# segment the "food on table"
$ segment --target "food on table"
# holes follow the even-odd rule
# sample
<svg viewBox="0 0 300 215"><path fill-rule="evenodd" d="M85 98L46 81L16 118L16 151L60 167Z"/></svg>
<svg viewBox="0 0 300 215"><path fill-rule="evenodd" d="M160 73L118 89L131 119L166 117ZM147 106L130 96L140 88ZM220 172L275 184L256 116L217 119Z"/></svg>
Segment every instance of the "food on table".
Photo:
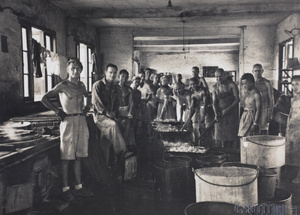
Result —
<svg viewBox="0 0 300 215"><path fill-rule="evenodd" d="M204 153L208 150L204 147L200 146L191 146L191 144L187 142L175 142L163 141L163 144L167 151L172 152L181 152L198 153Z"/></svg>
<svg viewBox="0 0 300 215"><path fill-rule="evenodd" d="M182 126L181 125L177 125L163 124L158 124L154 127L154 131L155 130L159 132L187 132L187 130L186 129L182 130L181 129Z"/></svg>

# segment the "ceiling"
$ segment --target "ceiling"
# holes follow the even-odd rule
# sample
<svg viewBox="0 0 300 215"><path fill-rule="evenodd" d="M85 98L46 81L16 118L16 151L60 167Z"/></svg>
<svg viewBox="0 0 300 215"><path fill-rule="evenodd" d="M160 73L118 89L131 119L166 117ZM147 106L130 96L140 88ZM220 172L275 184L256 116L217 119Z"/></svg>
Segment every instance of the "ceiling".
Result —
<svg viewBox="0 0 300 215"><path fill-rule="evenodd" d="M272 25L278 23L290 14L294 12L300 12L300 0L171 0L172 6L168 6L168 0L49 0L54 4L63 9L72 17L80 18L86 22L98 27L125 27L148 28L164 28L181 27L184 19L186 28L191 28L195 27L200 28L206 27L233 26Z"/></svg>
<svg viewBox="0 0 300 215"><path fill-rule="evenodd" d="M207 51L212 52L217 51L226 52L239 50L239 40L240 34L236 34L237 28L243 26L275 25L293 13L300 12L300 0L170 0L135 0L49 0L53 3L67 12L68 16L80 19L87 23L99 28L113 27L128 28L136 28L151 29L149 34L154 34L153 28L163 31L163 36L157 37L157 35L146 35L134 38L134 49L146 52L158 52ZM208 36L194 36L199 34L191 34L195 29L200 30L203 35L208 34ZM183 38L183 28L189 33ZM172 33L172 29L176 29L177 37ZM231 29L235 29L235 32L230 35ZM210 32L206 29L216 29Z"/></svg>

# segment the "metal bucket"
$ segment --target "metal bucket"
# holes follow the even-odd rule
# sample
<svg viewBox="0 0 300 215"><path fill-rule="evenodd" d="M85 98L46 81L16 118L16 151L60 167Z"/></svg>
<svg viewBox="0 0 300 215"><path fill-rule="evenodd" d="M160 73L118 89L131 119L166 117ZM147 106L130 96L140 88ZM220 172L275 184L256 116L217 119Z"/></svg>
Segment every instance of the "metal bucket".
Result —
<svg viewBox="0 0 300 215"><path fill-rule="evenodd" d="M187 156L171 156L163 158L163 163L164 161L165 166L171 167L174 166L178 166L178 163L182 164L189 168L191 168L191 166L192 158L191 158Z"/></svg>
<svg viewBox="0 0 300 215"><path fill-rule="evenodd" d="M260 167L256 165L247 164L239 162L224 162L226 163L222 163L221 166L222 167L245 167L252 168L258 171L259 173L260 171Z"/></svg>
<svg viewBox="0 0 300 215"><path fill-rule="evenodd" d="M258 135L256 136L250 136L243 138L240 146L241 150L241 162L249 164L257 165L264 168L273 168L280 167L285 165L285 138L280 136L268 135Z"/></svg>
<svg viewBox="0 0 300 215"><path fill-rule="evenodd" d="M256 208L256 214L279 214L290 215L295 214L297 213L293 213L292 200L292 194L289 192L281 189L277 189L276 188L274 197L270 200L259 200L259 203L257 207Z"/></svg>
<svg viewBox="0 0 300 215"><path fill-rule="evenodd" d="M277 173L263 173L261 171L258 177L258 199L269 200L275 197L275 191L277 183Z"/></svg>
<svg viewBox="0 0 300 215"><path fill-rule="evenodd" d="M226 158L226 153L222 151L214 150L210 150L203 156L216 157L220 159L225 158Z"/></svg>
<svg viewBox="0 0 300 215"><path fill-rule="evenodd" d="M154 170L154 185L157 197L161 200L168 201L180 200L184 199L188 197L191 184L191 176L192 172L191 165L191 159L187 157L168 157L161 162L156 164Z"/></svg>
<svg viewBox="0 0 300 215"><path fill-rule="evenodd" d="M208 156L199 157L195 159L196 163L196 168L211 167L217 167L219 166L226 161L226 157L215 156L217 157L206 155Z"/></svg>
<svg viewBox="0 0 300 215"><path fill-rule="evenodd" d="M222 202L198 202L189 205L185 208L184 213L186 215L230 215L239 214L244 215L242 214L247 214L249 215L251 213L245 213L239 209L236 205Z"/></svg>
<svg viewBox="0 0 300 215"><path fill-rule="evenodd" d="M226 161L235 162L241 161L240 160L240 151L234 148L230 147L216 147L214 148L210 148L208 152L207 153L213 152L216 151L224 153L226 157Z"/></svg>
<svg viewBox="0 0 300 215"><path fill-rule="evenodd" d="M225 202L238 205L257 205L258 200L257 185L257 181L258 171L252 168L244 167L210 167L208 168L202 168L195 170L196 192L196 202L203 202L207 201L220 202Z"/></svg>
<svg viewBox="0 0 300 215"><path fill-rule="evenodd" d="M277 174L276 177L276 188L280 189L281 179L281 167L276 167L278 168L262 168L260 169L260 173L265 174Z"/></svg>
<svg viewBox="0 0 300 215"><path fill-rule="evenodd" d="M185 181L184 187L183 189L187 189L183 192L187 192L188 193L194 191L194 185L195 183L193 175L192 166L192 158L191 158L187 156L175 156L171 157L165 157L163 160L164 164L166 168L182 168L181 173L177 173L180 174L184 174L177 177L184 177L184 179L181 179ZM173 180L177 180L175 179L170 179ZM173 170L176 171L178 170Z"/></svg>

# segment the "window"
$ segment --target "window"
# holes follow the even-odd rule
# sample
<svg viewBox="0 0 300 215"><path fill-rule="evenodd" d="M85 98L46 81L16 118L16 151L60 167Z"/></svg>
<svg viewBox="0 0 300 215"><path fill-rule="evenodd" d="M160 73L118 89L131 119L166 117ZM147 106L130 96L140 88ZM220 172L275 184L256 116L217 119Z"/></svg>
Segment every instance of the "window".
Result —
<svg viewBox="0 0 300 215"><path fill-rule="evenodd" d="M29 25L22 25L22 33L23 73L23 95L25 101L40 101L43 95L51 89L53 88L52 78L52 74L47 71L46 63L46 58L50 52L55 52L55 33L49 31L45 31L38 28L33 27Z"/></svg>
<svg viewBox="0 0 300 215"><path fill-rule="evenodd" d="M88 92L91 92L92 88L93 81L92 78L93 66L93 62L92 47L87 45L83 43L78 43L77 46L77 58L80 59L80 60L83 65L83 70L81 74L80 79L85 85Z"/></svg>
<svg viewBox="0 0 300 215"><path fill-rule="evenodd" d="M290 39L280 44L279 51L279 79L278 90L284 94L284 95L291 96L292 94L292 86L291 81L294 74L294 72L292 68L291 69L289 64L288 66L288 61L290 64L292 57L293 59L294 54L293 39Z"/></svg>

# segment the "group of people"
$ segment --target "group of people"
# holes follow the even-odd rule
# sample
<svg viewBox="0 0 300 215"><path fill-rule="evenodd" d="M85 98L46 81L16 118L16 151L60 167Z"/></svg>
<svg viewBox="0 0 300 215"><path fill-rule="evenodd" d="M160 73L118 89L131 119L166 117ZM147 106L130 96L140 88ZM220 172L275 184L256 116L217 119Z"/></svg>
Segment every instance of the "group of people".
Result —
<svg viewBox="0 0 300 215"><path fill-rule="evenodd" d="M151 135L150 122L154 120L174 120L183 122L182 129L190 130L192 135L192 140L195 145L203 145L211 147L222 147L226 146L239 147L239 138L246 136L257 134L268 134L268 129L272 114L274 103L273 89L270 81L262 77L264 71L261 64L254 64L252 73L245 73L241 78L241 86L240 91L237 85L232 79L222 68L218 68L215 72L216 82L210 91L204 77L199 76L200 70L196 66L192 68L192 74L186 83L182 83L182 74L177 74L174 82L171 74L159 74L148 68L140 72L132 78L132 82L130 86L126 84L129 77L129 72L125 70L119 71L119 84L115 86L114 81L117 76L117 66L110 64L106 68L105 77L94 84L92 94L92 100L94 111L95 121L101 131L110 141L113 145L116 144L119 146L114 146L116 153L125 149L134 147L138 136L143 138ZM206 129L210 131L206 134L211 136L212 143L201 143L201 131ZM104 98L104 94L108 93L110 88L111 94L110 100L106 101L108 97ZM113 131L107 130L112 122ZM109 114L103 114L103 107ZM239 114L240 107L242 111L241 118ZM111 104L107 106L103 105L104 103ZM106 119L101 121L100 116ZM109 71L113 69L113 75ZM112 104L116 106L109 106Z"/></svg>
<svg viewBox="0 0 300 215"><path fill-rule="evenodd" d="M251 73L245 73L241 78L242 87L239 91L235 82L220 68L215 71L216 83L209 92L207 81L199 75L199 67L192 67L192 77L188 79L187 85L183 83L181 74L176 74L176 81L172 84L172 76L168 74L161 74L155 73L149 67L145 71L141 71L131 79L131 84L127 85L129 77L129 72L123 69L118 73L118 67L113 64L107 64L105 71L105 76L93 84L91 104L85 99L88 95L84 85L80 80L80 74L83 68L81 62L76 58L71 58L67 64L68 78L57 85L41 98L44 105L55 112L61 119L60 127L62 179L63 192L65 199L70 201L77 196L93 196L91 192L82 187L81 180L81 169L80 158L88 156L88 143L89 133L85 118L86 113L92 108L94 121L101 132L101 137L108 139L108 144L99 144L108 163L109 159L109 152L111 145L118 158L123 159L130 155L135 146L137 139L151 136L150 122L156 119L161 120L175 120L183 122L182 129L190 129L194 144L200 146L201 127L207 129L214 127L208 134L212 135L214 140L210 147L222 147L239 142L238 138L258 133L267 134L268 124L271 118L274 101L273 96L273 90L270 81L262 77L263 69L262 65L256 63L253 68L254 77ZM70 161L73 161L73 167L75 178L75 188L71 193L68 181L68 169ZM51 97L59 97L61 108L57 107L52 101ZM239 103L243 110L243 115L239 118ZM118 75L119 79L118 85L114 82Z"/></svg>

